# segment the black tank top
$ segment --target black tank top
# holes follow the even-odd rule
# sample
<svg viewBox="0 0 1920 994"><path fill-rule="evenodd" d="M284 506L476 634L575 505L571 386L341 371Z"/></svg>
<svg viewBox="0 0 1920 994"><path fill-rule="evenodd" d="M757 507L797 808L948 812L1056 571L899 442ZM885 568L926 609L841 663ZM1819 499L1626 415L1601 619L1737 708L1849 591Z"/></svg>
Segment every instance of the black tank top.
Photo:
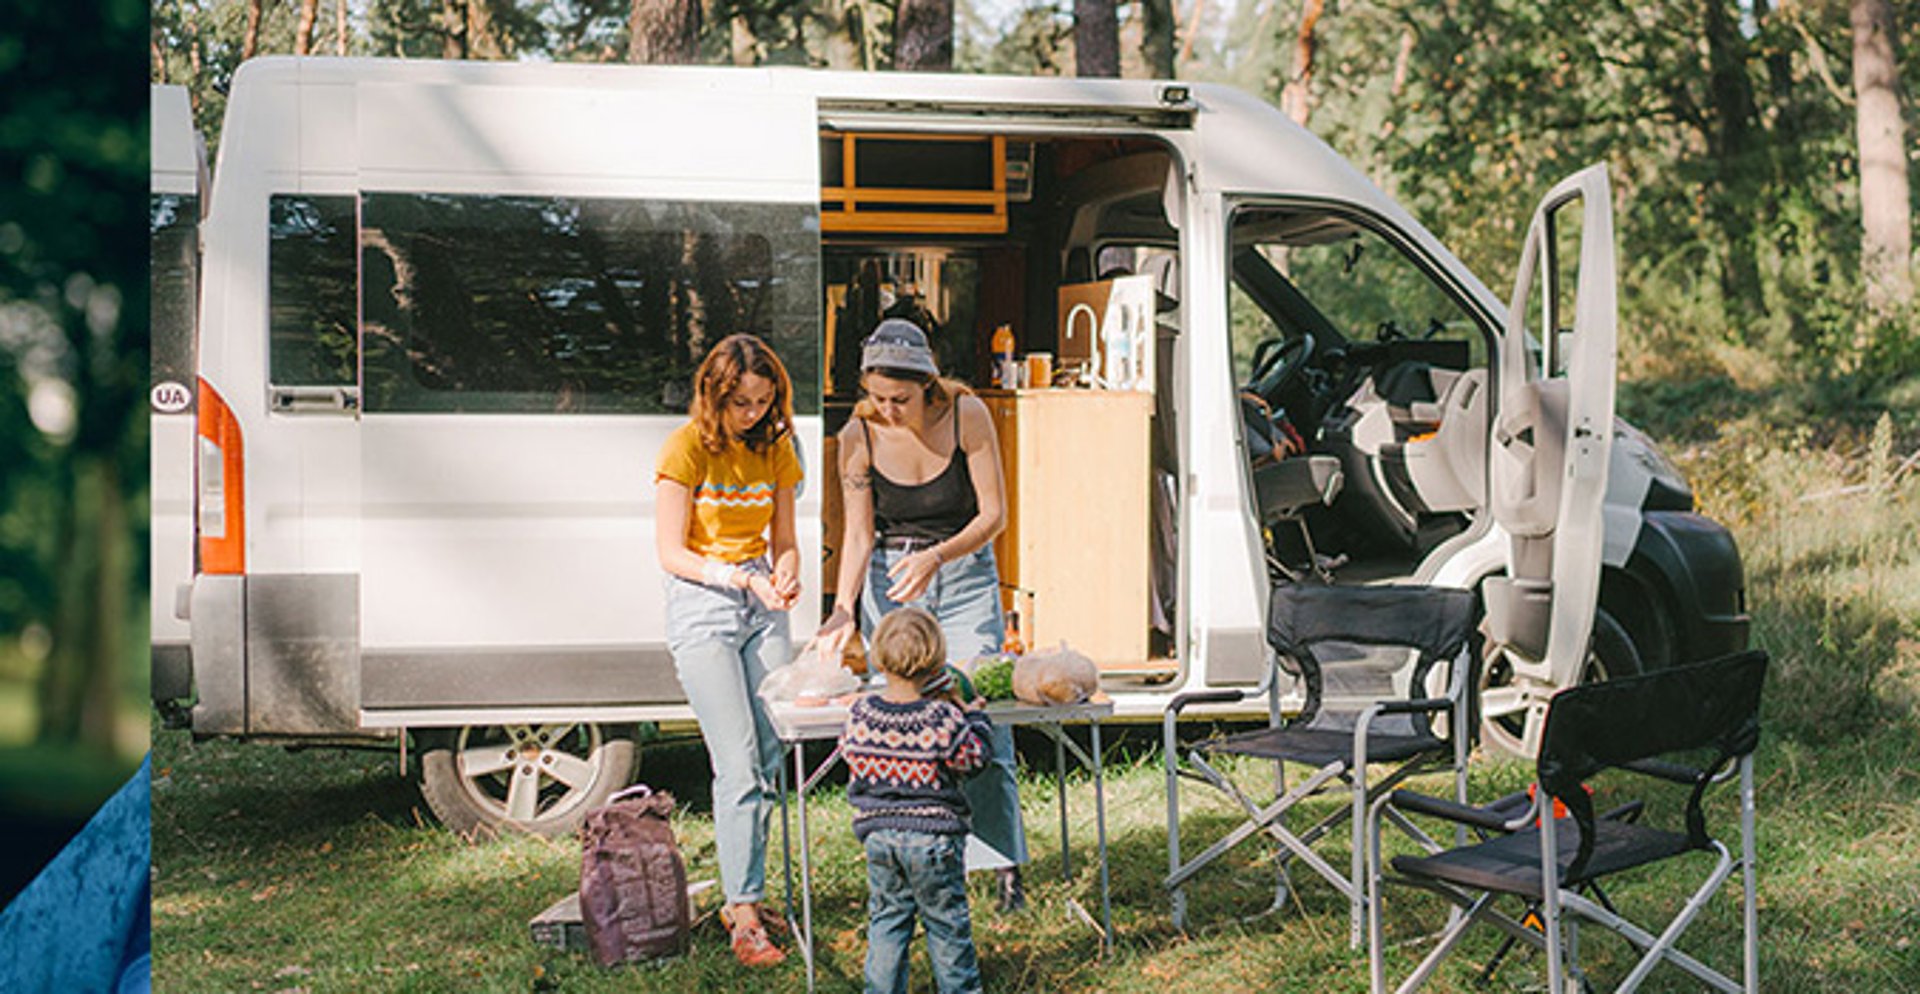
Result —
<svg viewBox="0 0 1920 994"><path fill-rule="evenodd" d="M869 477L873 494L877 538L882 541L911 539L923 540L928 544L945 540L962 530L978 513L977 498L967 460L960 441L958 399L953 407L955 447L948 465L932 479L917 485L903 485L887 479L876 467L873 458L874 450L870 427L865 419L861 419L869 456Z"/></svg>

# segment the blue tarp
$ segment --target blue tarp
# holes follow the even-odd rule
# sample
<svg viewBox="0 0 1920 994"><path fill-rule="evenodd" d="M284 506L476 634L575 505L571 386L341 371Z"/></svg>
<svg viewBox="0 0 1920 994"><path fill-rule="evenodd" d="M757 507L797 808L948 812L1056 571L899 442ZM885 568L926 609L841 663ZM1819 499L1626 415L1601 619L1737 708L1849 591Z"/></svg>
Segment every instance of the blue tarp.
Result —
<svg viewBox="0 0 1920 994"><path fill-rule="evenodd" d="M129 782L111 797L73 840L0 915L0 991L16 994L43 992L102 992L106 994L145 994L149 991L150 911L150 756Z"/></svg>

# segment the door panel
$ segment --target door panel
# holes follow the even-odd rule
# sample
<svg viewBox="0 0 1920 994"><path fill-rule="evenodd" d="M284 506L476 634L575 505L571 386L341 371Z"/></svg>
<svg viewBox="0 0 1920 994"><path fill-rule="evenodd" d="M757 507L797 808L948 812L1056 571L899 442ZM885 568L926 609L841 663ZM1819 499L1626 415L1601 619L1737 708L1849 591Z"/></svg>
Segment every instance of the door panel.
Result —
<svg viewBox="0 0 1920 994"><path fill-rule="evenodd" d="M1563 181L1547 194L1530 224L1504 334L1500 367L1499 412L1493 423L1490 453L1490 509L1511 540L1509 581L1489 586L1489 613L1518 678L1559 689L1576 683L1586 658L1599 584L1603 531L1602 508L1612 436L1616 331L1616 272L1609 184L1604 166L1593 166Z"/></svg>
<svg viewBox="0 0 1920 994"><path fill-rule="evenodd" d="M362 175L362 654L385 707L502 706L507 703L652 703L679 697L664 650L663 580L654 548L653 470L661 443L684 421L693 371L709 347L729 333L759 333L792 371L800 448L809 478L819 473L819 275L817 122L811 100L761 93L499 93L449 88L430 99L434 138L366 157ZM427 98L376 87L360 96L360 139L402 140L394 114ZM818 487L805 488L799 507L803 585L819 591ZM803 597L791 620L795 633L812 632L815 597ZM750 161L727 139L707 140L716 130L753 137ZM727 129L687 127L698 121L728 121ZM431 661L415 680L397 670ZM590 689L564 686L597 672ZM447 663L463 652L472 666Z"/></svg>

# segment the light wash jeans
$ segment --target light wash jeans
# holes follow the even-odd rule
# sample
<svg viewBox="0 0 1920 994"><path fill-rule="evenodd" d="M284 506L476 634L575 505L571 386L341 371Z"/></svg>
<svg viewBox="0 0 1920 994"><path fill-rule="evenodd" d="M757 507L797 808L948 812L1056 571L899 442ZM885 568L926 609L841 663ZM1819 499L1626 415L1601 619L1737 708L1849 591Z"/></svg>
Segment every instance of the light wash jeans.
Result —
<svg viewBox="0 0 1920 994"><path fill-rule="evenodd" d="M728 902L757 902L765 897L765 850L769 812L778 803L777 782L782 752L757 689L770 669L788 664L791 654L787 613L768 610L748 591L710 587L669 574L666 581L667 635L679 680L698 721L712 769L715 840L723 891ZM742 566L765 574L767 562L763 559Z"/></svg>
<svg viewBox="0 0 1920 994"><path fill-rule="evenodd" d="M950 660L962 661L1001 649L1004 638L997 565L991 544L969 555L942 565L920 600L913 603L931 612L942 628ZM994 724L991 735L992 763L978 774L962 781L961 789L969 804L972 833L976 839L1013 864L1025 864L1028 854L1015 777L1017 760L1010 727ZM900 606L885 596L893 581L886 574L891 565L910 551L876 547L870 559L869 572L861 594L864 632L870 637L880 617Z"/></svg>
<svg viewBox="0 0 1920 994"><path fill-rule="evenodd" d="M916 917L926 925L927 945L937 990L943 994L972 994L983 989L971 933L971 922L964 877L962 837L880 828L865 837L869 893L869 945L865 967L866 994L907 994L910 953Z"/></svg>

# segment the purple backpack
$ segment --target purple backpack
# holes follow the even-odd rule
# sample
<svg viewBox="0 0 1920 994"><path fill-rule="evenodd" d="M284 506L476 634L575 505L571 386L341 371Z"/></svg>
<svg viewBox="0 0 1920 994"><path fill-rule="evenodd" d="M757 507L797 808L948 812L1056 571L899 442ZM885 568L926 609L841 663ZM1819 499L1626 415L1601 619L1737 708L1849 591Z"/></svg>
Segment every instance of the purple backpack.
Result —
<svg viewBox="0 0 1920 994"><path fill-rule="evenodd" d="M582 830L583 849L579 904L589 947L599 965L606 966L679 954L686 949L690 920L685 869L668 820L675 804L671 795L639 784L615 794L607 805L588 812Z"/></svg>

